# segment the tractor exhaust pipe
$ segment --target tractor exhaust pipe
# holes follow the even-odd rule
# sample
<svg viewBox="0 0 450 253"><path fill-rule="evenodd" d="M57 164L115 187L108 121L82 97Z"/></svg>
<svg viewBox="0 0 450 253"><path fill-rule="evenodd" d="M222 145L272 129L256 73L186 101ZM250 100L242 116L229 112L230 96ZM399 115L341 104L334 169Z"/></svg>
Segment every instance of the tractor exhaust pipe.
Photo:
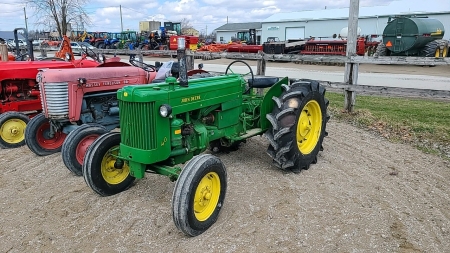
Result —
<svg viewBox="0 0 450 253"><path fill-rule="evenodd" d="M186 62L185 40L185 38L181 37L180 37L178 37L177 42L177 56L179 64L179 78L180 86L184 87L188 87L187 67Z"/></svg>

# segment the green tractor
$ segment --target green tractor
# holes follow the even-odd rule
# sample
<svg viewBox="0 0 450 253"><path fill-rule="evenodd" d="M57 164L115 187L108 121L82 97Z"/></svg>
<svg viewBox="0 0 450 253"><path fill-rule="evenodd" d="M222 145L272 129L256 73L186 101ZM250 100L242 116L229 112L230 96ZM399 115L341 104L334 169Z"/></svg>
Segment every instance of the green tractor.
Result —
<svg viewBox="0 0 450 253"><path fill-rule="evenodd" d="M248 64L242 61L235 61L227 66L225 75L186 80L180 73L181 81L168 76L163 83L123 87L117 94L120 110L120 132L110 132L99 137L89 148L84 159L83 168L84 179L89 187L99 195L108 196L119 193L129 188L135 180L144 178L146 171L167 176L176 183L172 199L173 220L176 226L187 235L194 236L201 234L214 224L223 205L227 187L227 172L220 159L211 153L222 151L238 150L240 144L251 137L265 134L269 143L267 152L273 160L274 165L283 170L297 173L317 162L318 151L323 150L322 143L326 133L326 125L329 118L327 111L328 101L325 97L325 89L315 80L298 80L291 83L288 78L264 77L254 76L252 70ZM250 70L247 74L241 75L232 71L239 62L245 64ZM266 89L265 95L259 95L255 88ZM211 152L202 153L209 148ZM186 162L184 168L179 167Z"/></svg>

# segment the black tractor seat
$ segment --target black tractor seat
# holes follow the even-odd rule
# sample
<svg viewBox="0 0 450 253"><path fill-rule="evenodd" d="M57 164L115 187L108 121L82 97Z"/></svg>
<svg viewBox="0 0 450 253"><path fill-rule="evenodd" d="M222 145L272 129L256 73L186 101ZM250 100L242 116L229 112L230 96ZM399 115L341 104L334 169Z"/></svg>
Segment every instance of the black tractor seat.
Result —
<svg viewBox="0 0 450 253"><path fill-rule="evenodd" d="M248 83L250 88L267 88L272 86L279 81L279 78L277 77L265 76L254 76L254 79L248 79Z"/></svg>

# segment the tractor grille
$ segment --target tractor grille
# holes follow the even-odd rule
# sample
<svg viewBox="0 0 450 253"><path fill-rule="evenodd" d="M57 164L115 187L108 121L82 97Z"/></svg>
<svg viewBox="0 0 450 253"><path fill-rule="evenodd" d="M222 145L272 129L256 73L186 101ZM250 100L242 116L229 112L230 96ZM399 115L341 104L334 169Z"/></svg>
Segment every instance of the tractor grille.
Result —
<svg viewBox="0 0 450 253"><path fill-rule="evenodd" d="M41 95L44 97L47 104L44 104L44 99L41 100L42 106L45 112L49 118L64 118L68 117L69 110L68 93L68 82L62 83L46 83L43 85L44 91L41 90Z"/></svg>
<svg viewBox="0 0 450 253"><path fill-rule="evenodd" d="M151 150L156 149L156 115L155 104L154 102L140 103L120 101L119 106L120 110L121 140L122 143L128 146L144 150Z"/></svg>

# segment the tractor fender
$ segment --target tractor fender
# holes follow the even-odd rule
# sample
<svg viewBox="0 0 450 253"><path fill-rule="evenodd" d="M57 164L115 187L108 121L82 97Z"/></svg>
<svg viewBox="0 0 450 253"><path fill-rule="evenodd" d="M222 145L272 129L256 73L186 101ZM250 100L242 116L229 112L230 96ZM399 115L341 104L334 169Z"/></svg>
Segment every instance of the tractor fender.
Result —
<svg viewBox="0 0 450 253"><path fill-rule="evenodd" d="M289 85L289 81L288 77L285 77L273 85L267 92L264 97L261 106L260 115L260 124L262 131L264 131L268 129L271 125L271 124L266 117L266 115L272 112L274 106L274 102L273 97L277 98L282 94L284 85L287 86Z"/></svg>

